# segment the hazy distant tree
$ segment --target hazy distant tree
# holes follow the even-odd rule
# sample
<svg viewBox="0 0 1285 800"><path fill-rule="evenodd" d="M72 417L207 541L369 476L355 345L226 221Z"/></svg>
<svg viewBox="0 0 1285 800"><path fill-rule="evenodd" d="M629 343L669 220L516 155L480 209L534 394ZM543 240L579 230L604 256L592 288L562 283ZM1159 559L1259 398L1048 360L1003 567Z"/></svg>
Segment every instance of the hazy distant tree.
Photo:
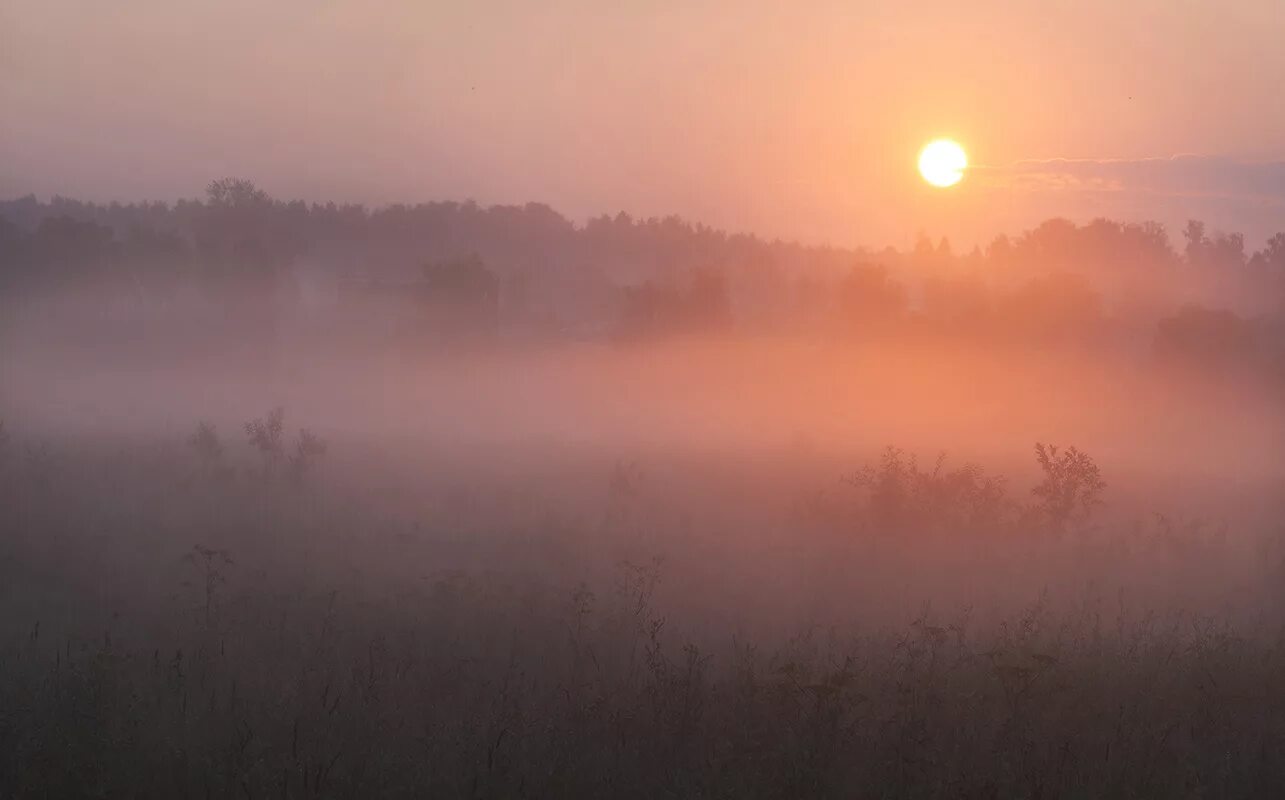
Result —
<svg viewBox="0 0 1285 800"><path fill-rule="evenodd" d="M1015 334L1039 337L1053 336L1067 338L1079 338L1093 334L1100 325L1102 318L1102 298L1084 275L1078 273L1059 272L1030 279L1004 298L1000 304L1001 322L1011 326Z"/></svg>
<svg viewBox="0 0 1285 800"><path fill-rule="evenodd" d="M1209 249L1209 258L1213 265L1222 268L1238 268L1244 266L1246 262L1246 257L1243 234L1237 233L1225 233L1219 232L1214 237Z"/></svg>
<svg viewBox="0 0 1285 800"><path fill-rule="evenodd" d="M692 328L699 330L707 330L721 326L729 320L731 312L726 275L722 271L710 268L696 269L691 273L685 302L687 315Z"/></svg>
<svg viewBox="0 0 1285 800"><path fill-rule="evenodd" d="M988 246L986 250L986 259L995 265L1005 266L1013 259L1013 248L1010 238L1004 235L1000 235L993 240Z"/></svg>
<svg viewBox="0 0 1285 800"><path fill-rule="evenodd" d="M30 276L27 267L29 262L28 249L29 235L15 223L4 217L0 217L0 294L7 297Z"/></svg>
<svg viewBox="0 0 1285 800"><path fill-rule="evenodd" d="M429 262L423 265L421 270L425 286L434 291L461 297L477 295L490 298L498 292L498 281L493 273L487 269L481 259L475 253L466 256Z"/></svg>
<svg viewBox="0 0 1285 800"><path fill-rule="evenodd" d="M238 178L224 178L212 181L207 185L206 194L208 202L211 206L225 208L262 208L271 204L271 199L267 193L256 186L252 181Z"/></svg>
<svg viewBox="0 0 1285 800"><path fill-rule="evenodd" d="M1264 248L1255 255L1266 267L1285 271L1285 233L1278 233L1268 239Z"/></svg>
<svg viewBox="0 0 1285 800"><path fill-rule="evenodd" d="M1015 255L1023 264L1049 271L1061 271L1082 268L1085 260L1082 250L1083 235L1074 223L1064 218L1053 218L1022 234L1014 244Z"/></svg>
<svg viewBox="0 0 1285 800"><path fill-rule="evenodd" d="M1223 366L1244 362L1255 354L1258 345L1256 328L1253 323L1228 310L1187 305L1173 315L1160 320L1157 325L1153 348L1155 355L1162 360L1204 366Z"/></svg>
<svg viewBox="0 0 1285 800"><path fill-rule="evenodd" d="M270 197L248 180L233 178L212 181L206 188L207 201L197 223L196 239L208 266L224 276L260 276L279 265L282 255L273 234L272 215L273 204Z"/></svg>
<svg viewBox="0 0 1285 800"><path fill-rule="evenodd" d="M1204 262L1209 245L1209 241L1206 235L1204 222L1192 219L1188 221L1182 230L1185 243L1184 256L1188 264L1199 264Z"/></svg>
<svg viewBox="0 0 1285 800"><path fill-rule="evenodd" d="M913 255L916 262L922 264L929 264L933 262L938 253L931 240L926 234L921 232L917 237L913 250Z"/></svg>
<svg viewBox="0 0 1285 800"><path fill-rule="evenodd" d="M1139 263L1146 264L1150 261L1157 265L1169 262L1174 254L1166 228L1163 224L1152 221L1146 221L1141 223L1124 225L1124 234L1136 243L1132 249L1139 257Z"/></svg>
<svg viewBox="0 0 1285 800"><path fill-rule="evenodd" d="M939 328L962 334L976 334L986 332L989 328L994 302L991 290L987 283L975 275L933 276L923 282L923 312L929 323Z"/></svg>
<svg viewBox="0 0 1285 800"><path fill-rule="evenodd" d="M624 287L620 292L620 308L617 326L617 334L624 339L639 339L672 332L681 302L681 295L676 288L653 281L646 281L635 286Z"/></svg>
<svg viewBox="0 0 1285 800"><path fill-rule="evenodd" d="M862 328L881 327L904 316L908 301L905 286L890 277L886 268L880 265L858 264L851 269L837 287L837 304L841 318L848 323Z"/></svg>
<svg viewBox="0 0 1285 800"><path fill-rule="evenodd" d="M130 228L128 235L120 242L120 264L141 293L167 295L175 292L183 281L190 279L191 253L187 243L181 236L170 232L161 232L135 225Z"/></svg>
<svg viewBox="0 0 1285 800"><path fill-rule="evenodd" d="M1207 235L1204 223L1192 219L1186 225L1183 232L1185 243L1184 256L1188 264L1207 267L1226 268L1237 268L1245 265L1247 259L1245 251L1243 234L1236 233L1215 232L1212 237Z"/></svg>
<svg viewBox="0 0 1285 800"><path fill-rule="evenodd" d="M486 267L476 253L466 256L427 263L422 268L423 280L418 287L420 315L416 323L434 336L454 336L493 333L498 322L500 282L496 275Z"/></svg>
<svg viewBox="0 0 1285 800"><path fill-rule="evenodd" d="M1285 233L1278 233L1268 239L1263 249L1255 253L1248 263L1250 279L1255 282L1255 290L1274 300L1277 311L1285 311Z"/></svg>
<svg viewBox="0 0 1285 800"><path fill-rule="evenodd" d="M243 357L258 360L271 360L275 351L274 344L287 302L291 299L293 286L286 268L294 255L289 233L281 224L284 206L274 203L270 197L247 179L227 178L214 181L207 187L206 202L193 211L194 239L198 279L205 293L222 307L229 324L222 341L236 348Z"/></svg>
<svg viewBox="0 0 1285 800"><path fill-rule="evenodd" d="M720 270L705 268L691 271L686 277L685 284L680 286L670 282L649 281L621 290L621 306L617 333L626 338L637 338L684 333L706 332L719 328L730 319L730 305L725 276Z"/></svg>
<svg viewBox="0 0 1285 800"><path fill-rule="evenodd" d="M28 256L32 267L39 272L33 277L40 282L65 284L72 281L96 280L104 276L116 253L113 230L93 222L77 220L67 216L44 218L28 242Z"/></svg>

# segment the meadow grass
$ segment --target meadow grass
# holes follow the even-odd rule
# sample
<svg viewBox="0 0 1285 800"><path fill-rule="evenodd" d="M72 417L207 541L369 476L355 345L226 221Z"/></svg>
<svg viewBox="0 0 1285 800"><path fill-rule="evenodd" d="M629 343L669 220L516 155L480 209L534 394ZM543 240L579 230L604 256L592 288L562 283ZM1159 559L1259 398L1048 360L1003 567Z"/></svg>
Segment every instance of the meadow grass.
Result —
<svg viewBox="0 0 1285 800"><path fill-rule="evenodd" d="M202 424L186 448L180 443L34 443L11 435L4 447L0 641L0 795L8 797L987 797L1267 797L1285 786L1285 660L1270 549L1257 551L1249 571L1215 531L1162 518L1140 533L1091 528L1087 516L1103 487L1096 466L1076 451L1038 451L1055 467L1028 502L977 467L924 469L895 451L851 481L839 500L798 503L781 521L797 550L766 569L798 572L826 607L852 605L853 616L785 615L795 628L713 616L683 559L700 560L706 584L725 567L727 589L749 619L791 601L785 590L730 566L734 546L711 544L645 490L646 471L628 462L603 475L599 497L560 508L533 491L484 486L407 500L342 491L343 477L320 470L326 443L305 431L291 452L281 416L246 427L250 448ZM912 569L927 543L966 535L963 551L989 550L995 555L978 579L999 583L1046 567L1080 589L1031 591L1022 605L918 604L913 592L874 588L880 572ZM1191 591L1124 596L1122 585L1147 582ZM861 615L882 602L897 613Z"/></svg>

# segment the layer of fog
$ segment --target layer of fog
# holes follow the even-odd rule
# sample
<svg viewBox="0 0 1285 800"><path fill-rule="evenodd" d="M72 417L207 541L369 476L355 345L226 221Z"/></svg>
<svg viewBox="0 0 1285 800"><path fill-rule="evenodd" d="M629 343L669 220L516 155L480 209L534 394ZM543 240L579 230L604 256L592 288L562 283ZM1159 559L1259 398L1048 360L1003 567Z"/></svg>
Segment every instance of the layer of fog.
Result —
<svg viewBox="0 0 1285 800"><path fill-rule="evenodd" d="M240 427L275 406L286 408L288 429L306 426L331 444L315 480L341 527L329 543L300 542L315 578L374 592L453 571L536 575L554 583L610 586L622 563L661 565L664 602L691 623L721 631L871 619L903 622L928 609L1012 612L1053 592L1060 602L1101 603L1126 587L1136 605L1172 602L1188 610L1252 614L1263 609L1281 521L1281 416L1271 397L1254 390L1168 374L1127 359L1104 360L1055 351L985 351L962 345L719 337L637 345L578 344L446 353L373 351L359 357L303 348L244 366L226 361L157 365L89 358L26 341L4 352L4 416L22 440L68 452L130 453L158 443L183 461L184 443L200 419L214 422L234 462L251 476L255 460ZM1007 477L1008 496L1025 503L1039 475L1030 452L1035 441L1077 446L1094 457L1108 482L1105 503L1077 541L1049 542L1035 531L1010 539L906 538L895 542L859 533L846 516L857 491L844 480L892 444L930 464L944 452L948 468L970 462ZM1174 555L1184 543L1140 550L1170 520L1195 533L1196 550ZM224 543L252 560L263 541L242 542L232 530ZM129 488L88 502L128 503ZM623 496L613 482L623 468L629 485ZM169 544L177 558L191 541ZM224 503L232 508L246 498L234 493Z"/></svg>

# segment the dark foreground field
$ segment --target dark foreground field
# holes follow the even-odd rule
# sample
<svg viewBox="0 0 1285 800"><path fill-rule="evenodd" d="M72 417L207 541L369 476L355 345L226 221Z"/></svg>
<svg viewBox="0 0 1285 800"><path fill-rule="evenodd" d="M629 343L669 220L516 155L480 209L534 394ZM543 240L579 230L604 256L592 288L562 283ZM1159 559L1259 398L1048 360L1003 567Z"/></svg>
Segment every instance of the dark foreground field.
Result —
<svg viewBox="0 0 1285 800"><path fill-rule="evenodd" d="M267 416L264 429L195 431L190 440L49 439L10 430L3 445L0 562L0 797L244 797L1272 797L1285 785L1285 652L1277 530L1233 530L1092 503L1089 472L1033 471L1036 486L1063 489L1081 508L969 467L872 452L870 470L838 469L801 447L737 460L710 456L632 461L541 448L462 455L432 448L401 455L351 441L307 439L288 417L278 438Z"/></svg>

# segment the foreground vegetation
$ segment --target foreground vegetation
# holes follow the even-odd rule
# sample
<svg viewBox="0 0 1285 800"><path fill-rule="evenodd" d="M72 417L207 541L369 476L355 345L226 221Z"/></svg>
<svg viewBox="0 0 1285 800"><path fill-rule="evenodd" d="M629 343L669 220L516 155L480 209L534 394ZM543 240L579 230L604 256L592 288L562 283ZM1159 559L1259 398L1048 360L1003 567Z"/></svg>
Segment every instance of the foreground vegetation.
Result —
<svg viewBox="0 0 1285 800"><path fill-rule="evenodd" d="M222 440L214 425L202 425L186 444L46 445L5 436L0 663L0 795L25 797L1262 797L1285 784L1285 644L1271 589L1271 559L1257 557L1262 573L1238 615L1210 603L1174 602L1136 608L1113 594L1104 563L1126 563L1124 575L1186 581L1221 597L1225 540L1162 520L1129 547L1102 554L1090 520L1106 486L1092 459L1079 451L1039 447L1042 479L1026 503L976 467L926 469L896 451L847 480L848 504L801 503L793 535L828 541L821 561L853 558L852 541L883 542L859 557L902 548L914 537L971 536L966 549L1007 549L1021 572L1038 556L1011 543L1019 534L1061 563L1081 564L1074 580L1102 583L1073 597L1033 593L1024 609L995 615L961 605L917 607L909 624L830 625L801 619L794 635L750 637L743 628L685 616L681 599L662 597L673 565L711 550L641 538L660 519L648 512L641 468L625 463L609 473L601 506L576 517L519 497L457 498L427 512L382 496L365 500L323 481L326 442L274 412L245 426L245 444ZM668 561L620 558L610 538L643 540L666 552ZM601 549L607 570L569 556L573 545ZM863 582L880 568L848 564L851 584ZM910 591L882 602L915 607Z"/></svg>

